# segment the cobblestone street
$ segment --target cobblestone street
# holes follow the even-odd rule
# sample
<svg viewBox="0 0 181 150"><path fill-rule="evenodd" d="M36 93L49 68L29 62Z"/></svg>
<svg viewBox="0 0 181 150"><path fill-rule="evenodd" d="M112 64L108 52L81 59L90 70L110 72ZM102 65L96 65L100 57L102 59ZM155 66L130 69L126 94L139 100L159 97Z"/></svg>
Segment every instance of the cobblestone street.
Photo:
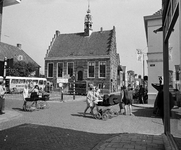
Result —
<svg viewBox="0 0 181 150"><path fill-rule="evenodd" d="M51 150L89 150L96 146L96 144L109 138L113 136L113 134L99 134L84 132L67 129L66 129L55 127L46 126L34 124L22 124L22 125L10 128L10 129L5 130L1 133L0 140L1 150L15 150L13 149L20 150Z"/></svg>
<svg viewBox="0 0 181 150"><path fill-rule="evenodd" d="M161 119L152 117L152 109L148 108L147 109L138 107L133 107L134 111L133 112L135 116L124 116L120 115L107 120L108 121L99 120L95 119L88 114L87 113L87 117L83 117L82 115L86 105L85 101L85 97L78 97L74 100L69 96L64 97L65 102L60 102L56 96L49 101L48 102L49 108L31 112L25 112L21 110L23 102L19 94L14 96L11 95L6 97L6 114L0 116L0 143L1 147L5 150L22 150L27 149L42 150L40 149L55 150L59 149L64 150L86 150L97 149L99 144L113 137L117 136L121 133L145 134L154 135L161 135L163 132L163 125ZM6 115L11 112L17 114L14 118L7 120L3 121L2 117ZM118 105L109 107L111 110L118 111ZM164 145L160 145L159 149L162 149Z"/></svg>

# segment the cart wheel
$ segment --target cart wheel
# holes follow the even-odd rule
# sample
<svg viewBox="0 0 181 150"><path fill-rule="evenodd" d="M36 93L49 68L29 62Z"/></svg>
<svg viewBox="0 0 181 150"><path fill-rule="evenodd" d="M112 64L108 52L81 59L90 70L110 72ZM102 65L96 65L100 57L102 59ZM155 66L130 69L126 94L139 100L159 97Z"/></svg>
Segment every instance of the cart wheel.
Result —
<svg viewBox="0 0 181 150"><path fill-rule="evenodd" d="M110 114L108 116L109 119L113 118L113 116L114 115Z"/></svg>
<svg viewBox="0 0 181 150"><path fill-rule="evenodd" d="M105 121L108 119L108 115L107 114L103 114L102 116L102 120Z"/></svg>
<svg viewBox="0 0 181 150"><path fill-rule="evenodd" d="M111 111L109 111L109 113L111 116L115 114Z"/></svg>
<svg viewBox="0 0 181 150"><path fill-rule="evenodd" d="M117 112L115 112L115 115L118 116L120 114Z"/></svg>
<svg viewBox="0 0 181 150"><path fill-rule="evenodd" d="M101 119L101 114L99 113L98 112L95 116L96 119Z"/></svg>

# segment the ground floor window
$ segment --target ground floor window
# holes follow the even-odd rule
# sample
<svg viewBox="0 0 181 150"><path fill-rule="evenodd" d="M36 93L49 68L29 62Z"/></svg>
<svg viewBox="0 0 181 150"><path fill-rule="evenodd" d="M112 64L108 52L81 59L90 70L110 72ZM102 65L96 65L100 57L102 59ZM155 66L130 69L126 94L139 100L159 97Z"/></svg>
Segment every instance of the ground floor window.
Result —
<svg viewBox="0 0 181 150"><path fill-rule="evenodd" d="M89 78L93 78L95 75L95 62L89 62L88 65L88 76Z"/></svg>
<svg viewBox="0 0 181 150"><path fill-rule="evenodd" d="M99 62L99 77L104 78L106 77L106 62Z"/></svg>
<svg viewBox="0 0 181 150"><path fill-rule="evenodd" d="M53 63L48 63L48 77L53 77Z"/></svg>
<svg viewBox="0 0 181 150"><path fill-rule="evenodd" d="M58 63L57 68L58 77L63 77L63 63Z"/></svg>
<svg viewBox="0 0 181 150"><path fill-rule="evenodd" d="M69 62L68 65L68 73L70 77L73 76L73 64L74 66L73 62Z"/></svg>

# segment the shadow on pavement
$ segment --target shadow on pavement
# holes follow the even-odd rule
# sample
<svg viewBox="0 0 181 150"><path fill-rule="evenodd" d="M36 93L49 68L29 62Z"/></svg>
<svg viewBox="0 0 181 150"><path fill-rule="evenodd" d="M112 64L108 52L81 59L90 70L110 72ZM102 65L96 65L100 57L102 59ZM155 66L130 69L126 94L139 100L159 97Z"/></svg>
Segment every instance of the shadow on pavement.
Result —
<svg viewBox="0 0 181 150"><path fill-rule="evenodd" d="M83 114L83 112L79 112L76 114L71 114L72 116L81 117L93 119L95 119L90 113L86 113L84 117Z"/></svg>
<svg viewBox="0 0 181 150"><path fill-rule="evenodd" d="M17 126L1 131L0 132L0 140L1 150L12 149L25 150L23 149L30 150L41 150L39 149L55 150L59 149L60 150L90 150L94 148L97 144L106 140L114 136L119 135L117 134L98 134L85 132L55 127L33 124L24 124Z"/></svg>
<svg viewBox="0 0 181 150"><path fill-rule="evenodd" d="M134 107L133 112L134 115L140 117L149 117L154 118L152 117L157 118L161 118L158 116L155 117L153 113L153 108L148 108L138 107Z"/></svg>
<svg viewBox="0 0 181 150"><path fill-rule="evenodd" d="M14 110L21 111L25 111L21 108L11 108Z"/></svg>

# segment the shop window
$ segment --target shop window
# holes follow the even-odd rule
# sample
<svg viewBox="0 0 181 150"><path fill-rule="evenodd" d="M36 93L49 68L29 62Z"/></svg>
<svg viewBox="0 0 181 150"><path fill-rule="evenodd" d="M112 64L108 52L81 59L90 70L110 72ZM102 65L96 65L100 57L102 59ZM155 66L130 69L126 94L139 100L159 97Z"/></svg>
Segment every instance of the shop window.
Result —
<svg viewBox="0 0 181 150"><path fill-rule="evenodd" d="M106 63L104 62L99 62L99 77L101 78L105 78L106 74Z"/></svg>

